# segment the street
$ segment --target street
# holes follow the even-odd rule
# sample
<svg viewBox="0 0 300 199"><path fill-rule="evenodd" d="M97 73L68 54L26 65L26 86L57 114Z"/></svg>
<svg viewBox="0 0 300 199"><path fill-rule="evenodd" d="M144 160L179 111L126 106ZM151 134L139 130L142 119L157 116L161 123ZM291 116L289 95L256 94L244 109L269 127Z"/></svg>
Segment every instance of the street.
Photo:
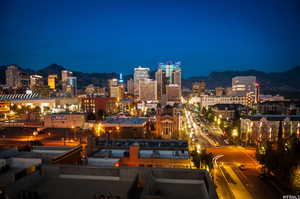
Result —
<svg viewBox="0 0 300 199"><path fill-rule="evenodd" d="M281 198L280 193L267 182L259 178L261 171L261 165L255 160L255 148L246 148L239 146L227 145L222 136L221 131L201 121L197 121L193 116L192 112L185 109L185 125L189 138L189 142L191 150L204 147L205 148L214 155L214 171L213 176L217 192L220 199L236 199L240 198L247 199L252 199Z"/></svg>

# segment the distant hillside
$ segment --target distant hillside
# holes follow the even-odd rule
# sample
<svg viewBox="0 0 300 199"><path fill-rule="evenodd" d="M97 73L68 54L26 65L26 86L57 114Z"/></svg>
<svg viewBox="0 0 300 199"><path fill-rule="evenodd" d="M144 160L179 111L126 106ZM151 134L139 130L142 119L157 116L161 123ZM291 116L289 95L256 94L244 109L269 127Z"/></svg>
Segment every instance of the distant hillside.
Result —
<svg viewBox="0 0 300 199"><path fill-rule="evenodd" d="M45 77L51 74L55 74L60 75L62 70L66 70L65 68L57 64L52 64L42 69L37 71L37 72L43 76L45 76Z"/></svg>
<svg viewBox="0 0 300 199"><path fill-rule="evenodd" d="M214 72L210 73L207 77L191 77L183 80L183 85L188 88L191 88L192 83L198 81L203 80L207 83L207 87L212 89L216 87L227 87L231 86L231 82L233 77L238 76L256 76L258 81L261 86L261 91L265 93L276 94L282 94L287 96L297 94L300 98L300 66L296 66L298 67L282 72L274 72L268 73L260 71L255 70L239 71L230 71L232 70L221 72Z"/></svg>

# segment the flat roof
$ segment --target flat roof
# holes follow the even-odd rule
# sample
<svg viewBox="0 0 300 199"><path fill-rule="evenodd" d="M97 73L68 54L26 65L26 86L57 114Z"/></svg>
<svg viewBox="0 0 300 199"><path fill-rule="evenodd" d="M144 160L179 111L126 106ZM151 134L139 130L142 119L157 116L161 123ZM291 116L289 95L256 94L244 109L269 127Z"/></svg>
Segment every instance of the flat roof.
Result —
<svg viewBox="0 0 300 199"><path fill-rule="evenodd" d="M139 152L140 158L150 158L169 159L188 159L189 157L188 151L186 150L183 151L179 150L178 151L174 150L155 150L157 154L153 154L153 150L140 150ZM97 158L95 157L103 158L110 154L110 158L120 158L124 157L124 152L128 152L128 150L124 149L103 149L99 151L95 153L94 153L92 157Z"/></svg>
<svg viewBox="0 0 300 199"><path fill-rule="evenodd" d="M242 119L248 119L252 120L257 121L263 118L265 118L270 121L282 121L286 119L287 118L289 118L290 121L300 121L300 115L275 115L265 114L261 115L260 114L256 115L246 116L242 117Z"/></svg>
<svg viewBox="0 0 300 199"><path fill-rule="evenodd" d="M103 120L103 124L143 124L148 121L149 121L149 118L145 117L108 117L104 122Z"/></svg>

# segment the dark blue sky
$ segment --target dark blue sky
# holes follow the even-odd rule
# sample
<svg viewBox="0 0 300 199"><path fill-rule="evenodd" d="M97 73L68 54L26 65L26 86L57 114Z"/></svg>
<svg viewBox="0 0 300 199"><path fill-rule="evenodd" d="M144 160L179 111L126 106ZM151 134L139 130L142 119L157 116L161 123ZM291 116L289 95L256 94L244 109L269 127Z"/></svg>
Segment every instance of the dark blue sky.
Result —
<svg viewBox="0 0 300 199"><path fill-rule="evenodd" d="M119 72L130 73L136 65L142 65L155 69L158 62L171 60L182 61L183 76L205 75L213 71L221 71L229 69L242 70L250 68L267 71L282 71L300 64L300 0L241 0L237 1L229 0L197 0L193 1L185 0L164 0L116 1L112 0L82 1L10 0L2 0L0 7L0 65L14 63L24 67L38 69L53 63L59 64L73 70L89 72Z"/></svg>

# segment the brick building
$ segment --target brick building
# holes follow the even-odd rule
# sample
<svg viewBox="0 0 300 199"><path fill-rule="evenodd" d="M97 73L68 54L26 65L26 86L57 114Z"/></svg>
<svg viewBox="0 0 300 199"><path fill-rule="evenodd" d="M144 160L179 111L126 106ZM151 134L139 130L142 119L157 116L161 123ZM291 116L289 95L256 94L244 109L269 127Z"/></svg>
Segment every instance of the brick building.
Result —
<svg viewBox="0 0 300 199"><path fill-rule="evenodd" d="M98 113L100 109L102 111L103 111L108 114L114 113L116 108L116 98L108 97L92 96L88 96L84 98L82 98L82 108L84 112L89 113Z"/></svg>

